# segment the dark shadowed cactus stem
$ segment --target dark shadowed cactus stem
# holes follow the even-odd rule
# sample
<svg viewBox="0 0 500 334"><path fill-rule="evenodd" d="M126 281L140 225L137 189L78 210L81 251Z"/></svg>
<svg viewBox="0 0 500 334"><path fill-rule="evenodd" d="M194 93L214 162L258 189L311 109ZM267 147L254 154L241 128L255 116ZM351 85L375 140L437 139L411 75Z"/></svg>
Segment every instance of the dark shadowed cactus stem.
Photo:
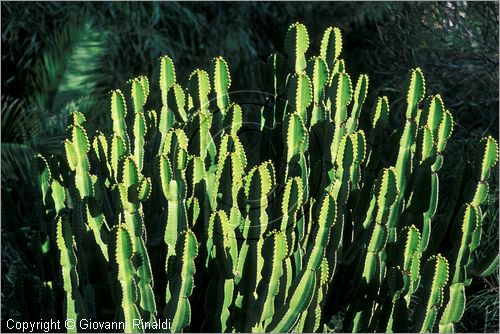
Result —
<svg viewBox="0 0 500 334"><path fill-rule="evenodd" d="M419 287L420 279L420 254L419 250L421 239L419 231L414 225L404 228L403 233L403 238L397 241L399 245L404 245L404 251L395 269L392 273L394 278L390 282L394 286L390 289L395 291L392 297L390 310L390 316L387 323L386 331L390 333L408 330L409 310L410 301L412 296ZM398 279L402 277L402 282ZM398 282L403 284L396 284Z"/></svg>
<svg viewBox="0 0 500 334"><path fill-rule="evenodd" d="M263 279L261 280L257 289L257 293L258 297L256 305L258 317L257 321L261 324L261 328L265 328L274 316L275 312L275 298L279 291L280 287L280 279L283 273L284 259L287 257L288 249L285 236L283 232L274 231L265 239L262 251L263 254L271 254L272 256L264 259Z"/></svg>
<svg viewBox="0 0 500 334"><path fill-rule="evenodd" d="M238 253L238 247L235 232L235 217L237 208L233 207L229 219L224 210L214 212L210 218L208 229L207 244L208 261L215 262L218 279L210 283L212 284L213 295L207 293L207 302L210 303L216 302L216 308L208 311L207 317L213 317L207 320L214 323L217 329L222 332L226 332L229 326L230 308L233 301L234 293L234 278L237 273ZM216 300L208 300L209 296L214 296Z"/></svg>
<svg viewBox="0 0 500 334"><path fill-rule="evenodd" d="M262 250L264 242L263 236L267 227L269 219L267 212L268 205L268 201L267 197L273 186L275 178L273 165L269 162L265 162L251 169L246 178L244 188L244 192L246 200L246 211L247 211L243 228L243 242L239 254L237 272L241 275L241 279L238 278L238 283L240 287L240 293L241 297L237 297L240 309L247 310L251 310L258 297L257 292L258 284L262 277L262 271L264 264L264 259L262 255ZM252 316L242 319L243 324L243 328L251 328L256 323Z"/></svg>

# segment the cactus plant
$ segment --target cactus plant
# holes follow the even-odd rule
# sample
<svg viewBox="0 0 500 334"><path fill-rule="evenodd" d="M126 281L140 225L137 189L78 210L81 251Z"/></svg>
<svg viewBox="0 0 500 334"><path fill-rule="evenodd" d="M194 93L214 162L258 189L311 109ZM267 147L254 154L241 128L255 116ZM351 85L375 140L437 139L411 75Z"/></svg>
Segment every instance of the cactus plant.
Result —
<svg viewBox="0 0 500 334"><path fill-rule="evenodd" d="M481 240L481 207L488 193L488 179L498 159L498 145L491 136L483 139L473 164L466 164L469 178L460 179L464 202L449 208L446 216L457 221L448 229L443 221L435 234L431 224L438 219L439 174L453 127L453 118L439 95L426 97L425 76L419 68L410 71L406 95L406 111L393 110L388 97L378 97L371 115L367 110L369 75L361 74L353 85L341 55L342 41L339 28L327 28L317 56L308 56L309 36L305 26L297 22L288 29L285 45L287 57L275 54L259 67L259 77L272 108L261 110L257 118L252 120L245 107L231 100L231 78L229 66L222 57L214 58L211 71L196 69L187 79L187 87L178 84L174 64L169 56L160 57L160 113L147 109L150 90L149 79L142 75L130 81L130 104L119 89L111 93L110 126L89 139L84 114L73 112L64 144L64 158L37 156L45 216L56 226L51 239L57 246L62 287L50 289L64 298L64 318L77 320L93 309L98 319L110 313L127 324L125 331L137 331L134 320L152 325L165 318L171 322L170 331L255 331L294 332L328 330L329 319L346 311L342 326L345 331L451 331L464 312L465 289L474 273L493 270L498 258L493 256L490 263L476 263L473 255ZM257 123L264 139L283 149L281 156L262 146L256 160L240 137L248 119ZM105 287L113 292L107 310L101 309L86 292ZM390 114L404 112L405 122L393 132ZM450 248L437 246L447 234L453 236ZM101 278L91 277L94 269L103 274ZM387 143L387 137L395 138L396 144Z"/></svg>

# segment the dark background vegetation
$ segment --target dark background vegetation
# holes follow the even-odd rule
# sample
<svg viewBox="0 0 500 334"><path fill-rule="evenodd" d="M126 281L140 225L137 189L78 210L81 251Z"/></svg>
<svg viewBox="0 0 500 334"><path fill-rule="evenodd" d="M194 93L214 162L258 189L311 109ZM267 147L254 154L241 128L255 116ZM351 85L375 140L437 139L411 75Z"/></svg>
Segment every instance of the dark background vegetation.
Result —
<svg viewBox="0 0 500 334"><path fill-rule="evenodd" d="M255 88L254 64L272 52L283 52L283 42L288 26L298 20L308 27L312 52L316 53L324 30L329 26L337 26L342 30L344 45L342 56L346 61L347 70L355 77L364 72L371 77L367 113L378 95L389 95L392 111L404 104L404 79L409 69L418 66L423 69L429 93L440 93L455 119L455 129L440 177L441 196L451 189L454 165L462 158L469 158L481 136L491 134L498 140L499 69L498 44L498 3L488 2L363 3L321 2L259 3L127 3L1 2L2 29L1 162L2 319L37 320L44 314L39 293L41 270L37 249L45 242L37 236L44 225L37 203L40 197L31 175L31 158L35 153L60 154L67 113L79 109L97 128L108 113L108 91L123 86L129 78L142 74L151 77L153 102L157 100L158 57L168 53L176 63L178 79L183 84L194 67L207 69L213 57L221 55L229 62L233 80L232 89ZM498 272L485 279L475 279L469 288L466 313L456 329L469 332L498 332ZM498 251L498 172L494 172L494 184L485 213L483 242L479 252ZM394 123L401 119L401 113L392 113Z"/></svg>

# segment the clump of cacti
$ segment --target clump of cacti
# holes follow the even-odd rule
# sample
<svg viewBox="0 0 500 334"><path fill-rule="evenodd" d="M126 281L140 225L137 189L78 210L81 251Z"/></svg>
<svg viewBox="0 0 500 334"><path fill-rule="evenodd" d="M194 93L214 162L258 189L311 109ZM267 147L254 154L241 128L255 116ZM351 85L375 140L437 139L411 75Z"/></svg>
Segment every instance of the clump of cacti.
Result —
<svg viewBox="0 0 500 334"><path fill-rule="evenodd" d="M482 272L473 259L481 237L481 207L488 194L488 179L498 156L498 145L492 137L485 137L458 188L461 193L449 208L450 214L434 228L439 196L439 171L443 164L443 154L453 129L453 119L439 95L426 96L424 75L419 68L409 72L404 126L393 130L390 120L390 101L384 96L377 99L371 114L365 105L369 84L368 75L362 74L353 85L341 56L342 42L339 28L326 29L318 56L308 57L309 39L306 27L298 23L290 25L285 41L286 58L276 53L257 67L261 84L272 108L263 108L259 117L250 120L243 107L230 99L231 78L228 64L220 56L214 59L211 73L198 69L189 76L186 88L179 84L171 58L161 57L159 84L162 104L155 109L146 108L151 85L144 75L130 81L130 102L119 89L111 93L109 133L98 132L88 137L85 116L76 111L70 116L63 158L37 156L45 214L55 227L46 229L53 247L45 256L56 255L60 286L50 291L63 301L62 318L78 321L84 318L124 321L126 331L145 331L144 325L167 319L170 331L304 332L328 331L331 317L343 314L342 330L358 332L452 331L465 308L465 288L471 281L471 273ZM261 142L259 161L250 158L239 136L246 122L260 122L261 138L283 151L270 150L267 142ZM451 236L451 248L439 245L446 236ZM490 273L496 258L481 264Z"/></svg>

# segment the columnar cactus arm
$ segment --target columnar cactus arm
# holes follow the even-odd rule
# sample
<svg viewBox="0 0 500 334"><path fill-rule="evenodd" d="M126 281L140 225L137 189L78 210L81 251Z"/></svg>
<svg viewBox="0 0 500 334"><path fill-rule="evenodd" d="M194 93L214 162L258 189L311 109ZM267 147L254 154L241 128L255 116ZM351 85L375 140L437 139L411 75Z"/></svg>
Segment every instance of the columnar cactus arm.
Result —
<svg viewBox="0 0 500 334"><path fill-rule="evenodd" d="M307 269L318 270L325 255L327 245L328 245L330 235L330 231L336 220L336 214L337 206L334 198L332 194L327 193L323 199L317 224L317 230L312 241L311 247L307 252L308 255L305 260Z"/></svg>
<svg viewBox="0 0 500 334"><path fill-rule="evenodd" d="M126 127L127 108L124 96L120 90L116 90L112 92L111 99L111 117L113 124L113 130L114 134L122 138L124 144L127 149L129 148L129 139Z"/></svg>
<svg viewBox="0 0 500 334"><path fill-rule="evenodd" d="M189 229L188 228L186 205L186 186L185 175L186 159L187 153L183 147L187 145L184 141L184 136L182 131L171 131L165 141L165 151L159 158L159 173L162 192L167 201L167 220L164 233L164 241L166 245L167 255L165 261L165 268L168 278L175 277L175 262L179 257L178 252L180 240L178 235ZM175 292L173 284L170 279L166 288L166 301L169 302L175 297ZM175 164L173 164L169 158L174 158ZM183 158L179 160L180 155L186 158ZM173 309L170 309L173 315ZM173 139L175 137L175 144Z"/></svg>
<svg viewBox="0 0 500 334"><path fill-rule="evenodd" d="M156 316L156 303L154 294L153 289L153 278L149 256L144 240L141 239L138 245L138 252L140 264L138 266L136 273L138 279L137 283L139 290L140 301L139 305L142 310L145 311L148 316L148 321L153 322Z"/></svg>
<svg viewBox="0 0 500 334"><path fill-rule="evenodd" d="M387 225L389 213L397 198L398 192L395 169L391 167L383 170L380 175L375 184L376 203L377 208L375 216L375 223L372 228L370 240L369 240L358 292L360 300L358 303L360 309L355 312L353 320L352 329L355 332L367 330L369 325L368 320L374 317L370 313L375 307L372 300L365 296L376 295L381 283L381 277L385 267L384 253L388 237L388 229Z"/></svg>
<svg viewBox="0 0 500 334"><path fill-rule="evenodd" d="M211 87L208 73L202 70L197 69L191 73L188 83L188 90L190 98L193 103L193 110L191 116L192 132L187 134L191 137L189 148L190 155L196 155L204 159L209 155L213 164L215 158L216 150L215 145L210 131L214 114L209 110L210 106L209 94L211 91Z"/></svg>
<svg viewBox="0 0 500 334"><path fill-rule="evenodd" d="M482 139L480 143L480 147L476 150L476 154L474 164L474 181L470 181L465 194L467 201L468 199L473 206L480 206L485 202L488 192L488 185L487 181L489 178L492 170L498 161L498 143L493 137L489 136Z"/></svg>
<svg viewBox="0 0 500 334"><path fill-rule="evenodd" d="M85 121L86 123L86 119L85 117L81 112L77 111L72 111L74 112L71 112L68 118L68 124L84 126Z"/></svg>
<svg viewBox="0 0 500 334"><path fill-rule="evenodd" d="M358 157L357 148L357 142L353 136L344 136L338 145L338 154L335 163L335 170L334 177L331 183L330 189L337 201L337 203L343 206L347 200L351 186L350 184L351 170L356 158Z"/></svg>
<svg viewBox="0 0 500 334"><path fill-rule="evenodd" d="M275 128L275 121L281 121L284 115L283 112L285 103L284 99L280 98L285 88L286 68L285 60L283 56L279 54L271 54L267 59L266 63L260 63L258 70L258 75L261 86L265 92L269 93L269 98L274 99L273 112L271 113L264 113L265 125L269 128Z"/></svg>
<svg viewBox="0 0 500 334"><path fill-rule="evenodd" d="M283 261L287 255L287 246L285 237L283 233L274 231L271 235L266 238L262 250L263 254L272 254L272 257L265 259L263 273L263 278L260 282L257 291L258 296L257 303L260 315L257 320L265 325L271 320L275 312L275 298L279 291L280 287L280 279L283 272Z"/></svg>
<svg viewBox="0 0 500 334"><path fill-rule="evenodd" d="M177 237L178 233L182 231L182 228L185 224L182 205L178 196L178 182L172 179L169 183L168 206L168 215L166 227L165 232L165 242L167 246L167 250L170 255L175 255L175 246L177 243Z"/></svg>
<svg viewBox="0 0 500 334"><path fill-rule="evenodd" d="M328 70L326 63L323 58L319 57L314 57L308 61L308 74L312 81L313 95L313 106L311 115L310 120L310 126L312 126L316 123L322 121L326 119L324 101L324 88L327 83L329 75Z"/></svg>
<svg viewBox="0 0 500 334"><path fill-rule="evenodd" d="M169 305L167 305L168 312L172 317L171 332L179 332L191 322L191 309L189 299L192 293L194 281L193 277L195 272L195 263L194 261L198 253L197 239L191 230L187 230L182 233L178 239L177 250L177 264L180 274L175 276L172 282L172 289L175 290Z"/></svg>
<svg viewBox="0 0 500 334"><path fill-rule="evenodd" d="M175 178L181 177L178 172L184 169L187 161L187 155L183 154L186 153L188 149L188 139L186 133L181 129L171 129L167 134L164 139L164 145L162 149L162 154L166 154L173 168L172 171Z"/></svg>
<svg viewBox="0 0 500 334"><path fill-rule="evenodd" d="M47 205L47 199L50 192L52 181L52 177L50 169L47 161L42 155L38 154L35 158L36 162L38 180L42 194L42 201L44 205Z"/></svg>
<svg viewBox="0 0 500 334"><path fill-rule="evenodd" d="M138 194L136 192L139 182L139 175L136 163L132 156L128 156L123 159L122 170L120 175L121 177L121 181L118 185L120 193L121 204L124 210L131 214L136 213L139 207L139 201L134 197ZM132 235L134 236L136 235L135 230L141 226L129 226L130 230L128 231L135 234ZM134 238L132 238L132 242L135 246ZM133 223L135 224L135 220Z"/></svg>
<svg viewBox="0 0 500 334"><path fill-rule="evenodd" d="M461 236L459 245L458 242L453 251L451 260L452 268L452 281L448 291L448 302L446 306L439 322L440 331L444 330L453 329L453 323L460 320L465 310L465 294L466 266L470 258L473 235L476 229L480 229L479 223L480 221L479 210L471 205L467 204L461 211L462 220L460 232Z"/></svg>
<svg viewBox="0 0 500 334"><path fill-rule="evenodd" d="M230 312L232 304L234 300L235 290L235 285L233 279L227 279L215 272L210 281L205 298L206 312L205 323L208 327L206 328L213 328L214 331L224 333L228 331L235 326L232 320L232 313Z"/></svg>
<svg viewBox="0 0 500 334"><path fill-rule="evenodd" d="M289 67L290 72L294 72L298 74L302 73L305 69L307 65L306 57L305 54L308 49L309 45L309 38L308 33L306 28L303 24L299 23L294 23L288 29L285 41L285 49L288 55Z"/></svg>
<svg viewBox="0 0 500 334"><path fill-rule="evenodd" d="M134 113L144 113L144 106L147 100L149 93L149 82L146 76L141 76L131 80L131 94L134 107Z"/></svg>
<svg viewBox="0 0 500 334"><path fill-rule="evenodd" d="M408 176L411 171L410 161L411 157L411 148L415 143L417 132L417 125L415 119L417 116L417 111L418 105L422 100L425 94L425 80L421 70L418 68L411 71L407 99L407 103L406 120L403 132L400 141L399 151L396 164L396 168L398 175L398 188L404 191L404 187Z"/></svg>
<svg viewBox="0 0 500 334"><path fill-rule="evenodd" d="M443 290L448 280L448 260L439 254L431 257L427 262L422 277L423 289L419 295L424 304L415 311L413 330L420 332L429 332L433 330L438 314L443 302Z"/></svg>
<svg viewBox="0 0 500 334"><path fill-rule="evenodd" d="M126 325L125 332L133 332L138 329L133 326L134 322L134 319L141 319L136 303L138 298L137 287L134 276L134 268L131 260L133 253L131 237L126 227L122 225L116 229L116 261L118 269L118 278L121 288L122 296L121 305Z"/></svg>
<svg viewBox="0 0 500 334"><path fill-rule="evenodd" d="M111 184L112 180L112 171L111 166L109 162L111 161L109 157L109 146L108 142L106 138L102 133L98 131L94 137L92 144L93 151L95 156L99 162L98 170L98 174L102 175L103 179L105 176L104 184L107 185Z"/></svg>
<svg viewBox="0 0 500 334"><path fill-rule="evenodd" d="M235 272L238 259L238 248L234 228L231 224L224 210L219 210L211 216L209 224L212 225L212 235L208 238L213 238L216 248L217 260L219 268L225 278L233 278Z"/></svg>
<svg viewBox="0 0 500 334"><path fill-rule="evenodd" d="M50 187L51 191L51 196L54 202L55 209L57 215L61 215L62 211L66 206L65 202L66 200L66 190L58 181L54 179L52 182Z"/></svg>
<svg viewBox="0 0 500 334"><path fill-rule="evenodd" d="M85 318L85 311L81 295L78 289L79 283L77 269L77 260L75 252L75 242L73 238L70 221L67 215L62 215L57 218L56 235L56 241L60 254L60 263L63 281L63 286L65 293L65 303L66 307L65 314L65 319L73 320L76 325L81 318ZM72 331L77 332L76 326Z"/></svg>
<svg viewBox="0 0 500 334"><path fill-rule="evenodd" d="M229 97L228 90L231 84L231 79L228 66L226 61L221 57L217 57L213 60L214 64L213 76L214 80L214 89L216 93L217 105L220 110L224 115L229 105Z"/></svg>
<svg viewBox="0 0 500 334"><path fill-rule="evenodd" d="M208 195L211 197L214 208L218 200L227 207L232 207L236 205L238 193L242 185L245 161L242 160L240 154L236 152L233 153L225 154L225 156L219 156L219 160L215 177L215 181L212 189L213 193Z"/></svg>
<svg viewBox="0 0 500 334"><path fill-rule="evenodd" d="M172 112L169 108L169 100L168 95L172 87L176 82L176 77L175 68L171 58L168 56L164 56L160 58L160 86L162 101L162 107L160 116L159 130L163 137L166 135L172 125L173 121L173 117Z"/></svg>
<svg viewBox="0 0 500 334"><path fill-rule="evenodd" d="M114 134L112 138L111 146L110 159L110 163L112 170L113 177L116 182L118 182L119 176L119 165L122 160L128 155L128 151L126 143L122 137L118 135Z"/></svg>
<svg viewBox="0 0 500 334"><path fill-rule="evenodd" d="M285 233L287 241L288 257L292 254L295 242L295 233L294 233L296 222L296 215L300 208L302 203L302 179L298 176L293 178L289 178L285 186L281 208L281 220L280 231Z"/></svg>
<svg viewBox="0 0 500 334"><path fill-rule="evenodd" d="M363 130L358 130L350 135L354 146L356 155L354 159L353 163L350 168L350 181L352 185L352 190L356 190L359 188L359 184L361 180L362 173L361 172L361 165L364 163L366 155L366 140L365 135Z"/></svg>
<svg viewBox="0 0 500 334"><path fill-rule="evenodd" d="M321 43L320 50L320 54L321 58L325 60L326 64L329 70L333 75L333 70L335 66L335 63L339 56L342 50L342 38L340 29L335 27L330 27L325 30Z"/></svg>
<svg viewBox="0 0 500 334"><path fill-rule="evenodd" d="M211 92L211 88L209 76L207 72L203 70L197 69L191 73L188 82L188 88L190 96L193 100L193 104L196 111L203 110L207 110L209 107L209 93Z"/></svg>
<svg viewBox="0 0 500 334"><path fill-rule="evenodd" d="M421 237L419 232L417 228L413 225L406 229L407 230L407 234L404 251L403 264L402 271L403 269L403 293L405 297L407 304L409 304L411 296L417 289L419 285L420 279L420 255L419 248Z"/></svg>
<svg viewBox="0 0 500 334"><path fill-rule="evenodd" d="M123 164L122 181L118 186L122 204L124 210L123 214L128 231L130 235L133 253L139 260L136 270L137 282L140 295L140 308L148 313L151 321L154 319L156 312L156 304L154 299L152 287L153 285L153 280L150 262L144 239L145 235L145 229L142 214L142 205L140 201L141 198L146 199L148 191L142 189L141 184L145 178L139 172L133 156L129 156L124 159ZM143 186L148 187L150 181L144 181Z"/></svg>
<svg viewBox="0 0 500 334"><path fill-rule="evenodd" d="M266 331L275 332L288 332L293 328L302 312L306 311L310 304L314 294L316 286L316 272L311 269L305 269L290 287L290 292L289 297L286 303L275 315L272 321L266 329Z"/></svg>
<svg viewBox="0 0 500 334"><path fill-rule="evenodd" d="M318 228L312 243L308 250L304 268L294 280L290 289L291 292L288 297L287 303L277 312L273 321L267 329L276 332L283 332L290 331L298 320L300 315L308 308L314 295L314 291L316 283L316 271L320 269L321 264L325 255L326 248L329 240L330 230L334 223L336 218L336 204L334 198L331 194L326 194L322 204L318 221Z"/></svg>
<svg viewBox="0 0 500 334"><path fill-rule="evenodd" d="M441 97L438 95L430 98L429 106L425 108L422 117L427 116L427 120L420 134L420 142L421 146L419 149L420 161L420 165L417 169L416 174L418 180L418 175L430 174L430 180L425 181L430 183L430 193L428 194L423 191L417 192L422 196L429 197L429 201L427 205L422 208L423 214L423 221L421 247L421 252L425 251L429 242L431 230L431 222L437 209L438 196L439 190L439 181L437 173L443 163L443 157L442 152L446 145L448 139L451 135L453 127L453 120L450 113L446 111L443 103ZM422 185L417 183L415 186L419 189ZM432 163L429 169L428 163Z"/></svg>
<svg viewBox="0 0 500 334"><path fill-rule="evenodd" d="M388 124L390 107L389 102L387 97L388 96L378 97L376 107L373 112L371 116L371 123L372 129L382 128L386 126Z"/></svg>
<svg viewBox="0 0 500 334"><path fill-rule="evenodd" d="M232 103L229 107L227 112L224 118L224 128L229 128L230 130L230 135L234 137L236 137L243 124L243 112L241 106L235 103Z"/></svg>
<svg viewBox="0 0 500 334"><path fill-rule="evenodd" d="M237 306L243 313L246 310L254 310L254 305L257 299L257 287L262 278L262 269L264 265L264 259L262 255L262 249L264 240L263 236L268 223L268 215L266 211L268 206L268 201L267 197L273 186L275 181L274 169L271 162L267 161L251 169L249 173L245 176L245 183L242 192L245 198L246 207L243 219L242 233L243 241L239 253L237 271L238 275L235 279L235 283L238 285L239 295L237 298ZM253 316L242 317L240 327L246 330L252 329L258 319Z"/></svg>
<svg viewBox="0 0 500 334"><path fill-rule="evenodd" d="M87 222L94 235L95 240L99 247L104 258L109 262L108 247L107 242L108 230L105 215L101 212L96 212L87 204L85 208L86 210L86 214Z"/></svg>
<svg viewBox="0 0 500 334"><path fill-rule="evenodd" d="M304 122L300 115L295 113L288 116L286 122L286 126L284 136L284 142L286 143L287 153L287 163L290 163L293 157L301 153L303 149L303 146L307 139L307 130Z"/></svg>
<svg viewBox="0 0 500 334"><path fill-rule="evenodd" d="M451 113L447 110L443 113L443 118L439 126L437 133L438 140L437 143L437 150L438 154L442 154L451 135L453 131L454 122Z"/></svg>
<svg viewBox="0 0 500 334"><path fill-rule="evenodd" d="M462 317L465 310L466 302L465 287L465 283L455 283L450 285L449 290L449 300L446 306L439 322L439 332L443 333L448 332L454 332L454 323L458 322Z"/></svg>
<svg viewBox="0 0 500 334"><path fill-rule="evenodd" d="M328 289L330 270L327 258L323 258L320 269L316 273L317 277L317 281L316 286L318 287L311 303L307 311L307 313L303 313L304 323L303 332L317 332L321 324L322 310L326 297Z"/></svg>
<svg viewBox="0 0 500 334"><path fill-rule="evenodd" d="M169 90L176 82L176 76L175 67L173 62L171 58L167 55L160 58L160 76L159 81L162 99L163 105L167 105L167 95Z"/></svg>
<svg viewBox="0 0 500 334"><path fill-rule="evenodd" d="M350 77L347 73L343 72L332 75L333 76L330 83L329 96L332 102L332 120L337 124L341 125L346 121L347 117L347 107L351 101L352 97L352 85Z"/></svg>
<svg viewBox="0 0 500 334"><path fill-rule="evenodd" d="M498 160L498 146L495 140L490 137L485 137L481 142L481 147L476 152L474 171L474 180L469 180L469 185L466 189L466 198L472 200L464 205L460 213L460 228L456 228L456 236L460 238L460 243L456 244L452 252L451 265L453 275L451 284L447 292L447 304L439 322L439 327L440 331L452 331L454 323L460 320L465 310L465 287L467 284L468 268L473 252L478 248L481 231L482 230L481 223L482 216L480 206L484 201L487 195L488 191L486 180L489 178L491 170L496 164Z"/></svg>
<svg viewBox="0 0 500 334"><path fill-rule="evenodd" d="M174 83L172 87L168 92L168 112L172 112L175 113L176 119L177 121L185 123L189 120L186 111L187 107L186 102L186 95L183 88L178 83ZM169 125L173 123L172 117L169 113L167 119L165 122L166 124L165 129L169 129Z"/></svg>
<svg viewBox="0 0 500 334"><path fill-rule="evenodd" d="M357 129L361 110L365 101L367 94L369 84L369 80L367 74L362 74L358 78L354 92L352 109L346 125L348 134L352 134Z"/></svg>
<svg viewBox="0 0 500 334"><path fill-rule="evenodd" d="M403 229L402 233L405 237L398 239L398 249L405 249L397 259L397 266L390 269L386 279L391 292L390 297L390 301L391 305L389 318L384 326L385 331L389 333L403 331L407 331L409 319L408 314L408 305L410 305L410 301L413 294L418 288L420 283L420 255L419 250L421 237L419 230L413 225Z"/></svg>
<svg viewBox="0 0 500 334"><path fill-rule="evenodd" d="M335 162L340 142L346 132L345 123L347 119L347 107L350 102L352 97L351 93L352 89L351 81L349 75L345 73L337 73L332 76L331 81L327 89L329 99L330 99L332 108L330 116L335 125L335 129L333 139L331 145L331 160Z"/></svg>
<svg viewBox="0 0 500 334"><path fill-rule="evenodd" d="M71 143L73 147L74 157L66 157L77 159L74 163L76 173L75 176L75 184L81 199L93 196L93 188L90 175L90 164L88 158L88 153L90 149L89 141L86 132L83 127L75 124L72 128L72 136L73 138Z"/></svg>
<svg viewBox="0 0 500 334"><path fill-rule="evenodd" d="M133 129L134 135L134 158L137 165L139 171L142 171L144 162L144 149L146 130L146 121L144 116L142 112L137 112L135 115L134 125Z"/></svg>
<svg viewBox="0 0 500 334"><path fill-rule="evenodd" d="M292 112L296 112L307 125L309 121L307 113L307 109L311 103L313 99L313 94L311 82L308 76L304 73L305 74L295 74L289 77L287 86L289 99L288 100L288 107Z"/></svg>
<svg viewBox="0 0 500 334"><path fill-rule="evenodd" d="M395 230L399 217L400 211L400 207L406 187L408 178L412 171L412 150L416 142L418 130L418 106L424 97L425 93L425 80L421 70L418 68L410 71L407 99L407 108L405 125L400 140L399 149L395 166L397 174L397 185L400 192L397 201L397 205L392 207L389 220L389 243L395 242L396 235Z"/></svg>

